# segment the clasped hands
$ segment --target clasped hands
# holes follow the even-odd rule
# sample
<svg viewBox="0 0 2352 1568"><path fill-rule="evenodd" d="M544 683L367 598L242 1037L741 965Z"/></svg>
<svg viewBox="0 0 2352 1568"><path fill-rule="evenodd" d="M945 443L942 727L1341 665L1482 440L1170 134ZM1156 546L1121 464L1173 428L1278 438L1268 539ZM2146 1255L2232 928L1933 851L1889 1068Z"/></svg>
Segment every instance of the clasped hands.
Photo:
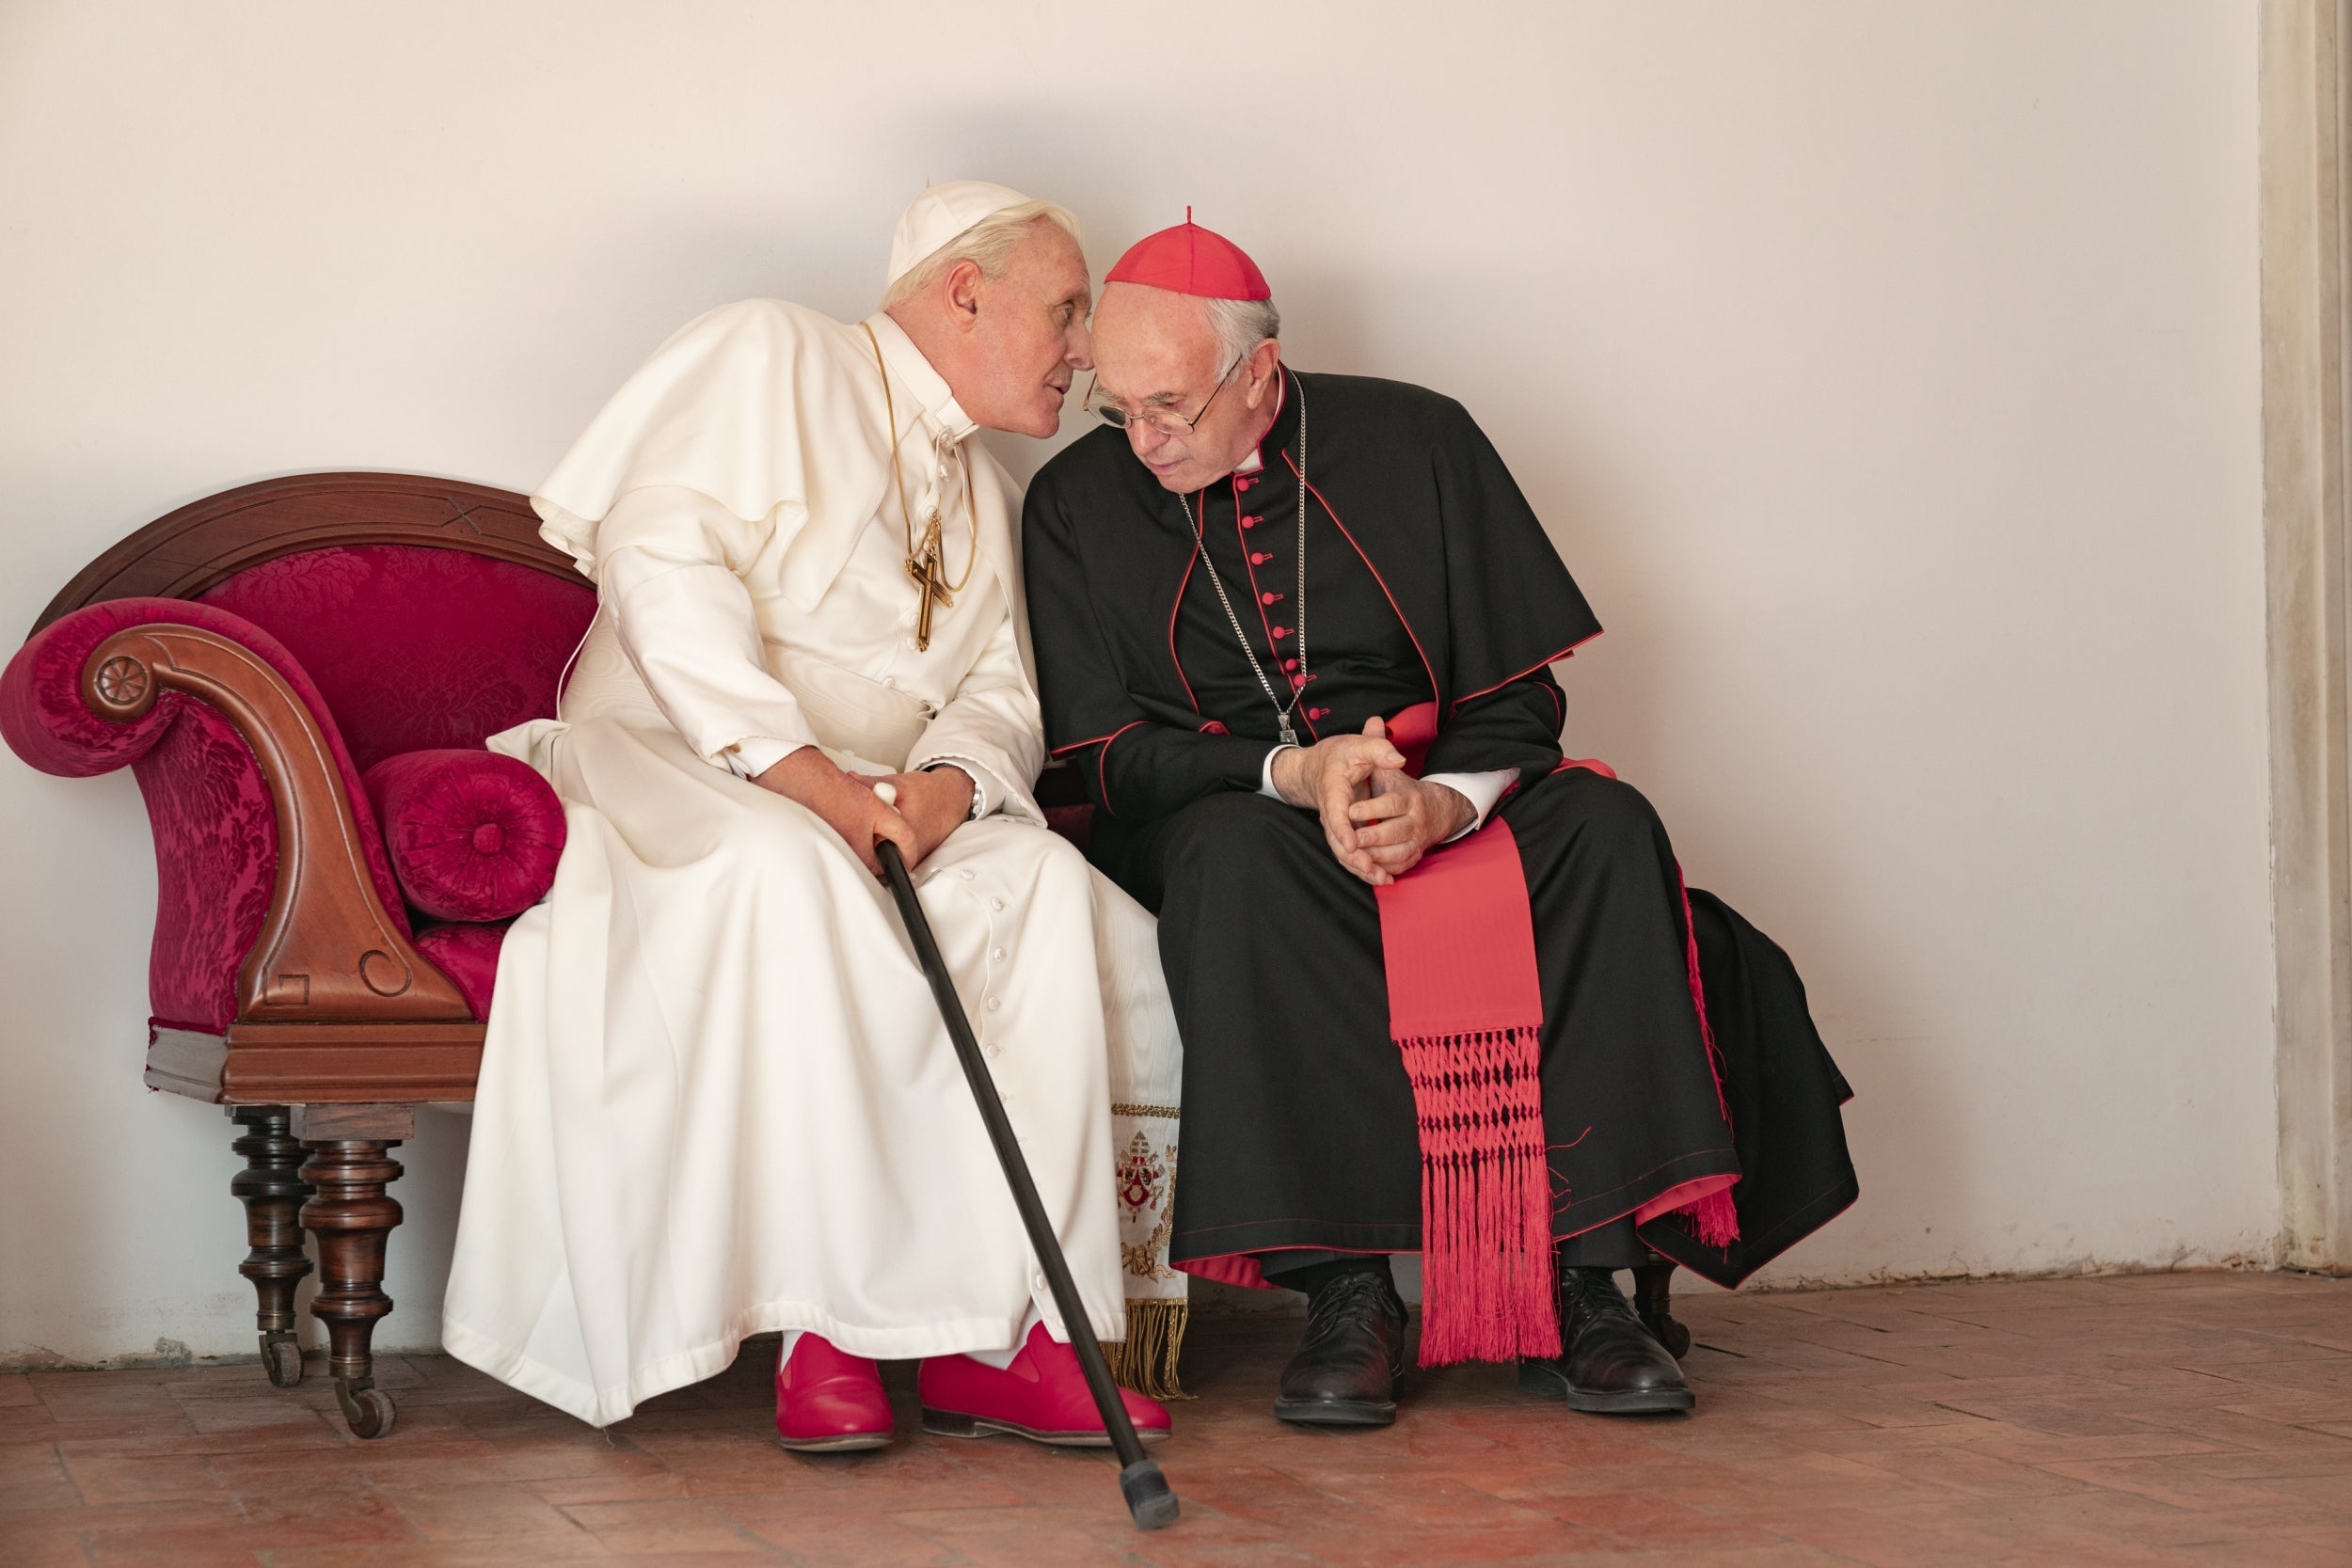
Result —
<svg viewBox="0 0 2352 1568"><path fill-rule="evenodd" d="M1271 781L1279 796L1289 804L1316 811L1335 860L1375 888L1385 885L1411 869L1429 849L1454 837L1474 820L1475 809L1465 796L1443 784L1426 783L1405 771L1406 759L1388 738L1381 718L1369 719L1361 734L1328 736L1309 747L1285 749L1275 754Z"/></svg>
<svg viewBox="0 0 2352 1568"><path fill-rule="evenodd" d="M897 844L911 871L969 817L976 787L973 779L958 767L943 766L921 771L875 776L842 770L816 746L803 746L757 776L754 783L796 801L827 822L874 876L883 875L875 846L880 839ZM875 784L889 782L897 791L897 806L887 805L873 792Z"/></svg>

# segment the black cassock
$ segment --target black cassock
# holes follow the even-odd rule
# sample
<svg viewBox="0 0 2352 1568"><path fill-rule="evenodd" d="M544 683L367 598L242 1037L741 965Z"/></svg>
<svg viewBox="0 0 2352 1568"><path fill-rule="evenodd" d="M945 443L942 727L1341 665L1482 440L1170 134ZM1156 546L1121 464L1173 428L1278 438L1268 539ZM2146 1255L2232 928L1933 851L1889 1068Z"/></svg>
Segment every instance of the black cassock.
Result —
<svg viewBox="0 0 2352 1568"><path fill-rule="evenodd" d="M1191 498L1210 559L1269 680L1311 676L1295 715L1304 743L1435 699L1441 718L1423 774L1515 769L1516 785L1496 809L1517 837L1529 890L1544 1008L1541 1081L1559 1238L1588 1231L1710 1177L1732 1174L1741 1239L1728 1248L1702 1245L1679 1213L1647 1219L1642 1240L1711 1279L1730 1285L1846 1207L1857 1194L1837 1108L1849 1092L1811 1023L1796 972L1779 948L1709 895L1684 895L1668 835L1642 794L1601 772L1559 768L1565 702L1549 666L1600 628L1498 454L1459 404L1408 384L1287 372L1279 413L1258 451L1263 464ZM1162 489L1113 430L1087 436L1049 463L1029 488L1023 519L1028 605L1050 746L1080 768L1096 807L1089 857L1160 918L1159 945L1184 1043L1184 1167L1177 1181L1171 1259L1226 1277L1248 1276L1244 1255L1282 1248L1409 1252L1421 1247L1421 1162L1412 1093L1390 1024L1375 893L1334 861L1314 815L1258 793L1279 721L1203 566L1178 497ZM1722 1077L1721 1096L1692 999L1686 935L1693 937ZM1310 504L1304 615L1297 578L1302 409Z"/></svg>

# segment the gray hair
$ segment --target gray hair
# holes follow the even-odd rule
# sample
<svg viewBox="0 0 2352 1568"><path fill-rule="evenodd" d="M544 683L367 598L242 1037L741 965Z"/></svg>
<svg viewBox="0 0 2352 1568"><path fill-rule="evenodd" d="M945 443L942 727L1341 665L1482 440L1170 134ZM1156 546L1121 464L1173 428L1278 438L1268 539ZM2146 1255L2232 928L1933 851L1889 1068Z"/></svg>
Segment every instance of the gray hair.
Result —
<svg viewBox="0 0 2352 1568"><path fill-rule="evenodd" d="M999 211L982 218L928 256L888 286L880 306L886 312L930 291L958 261L972 261L985 278L993 279L1002 275L1020 245L1029 236L1032 225L1040 219L1051 220L1083 246L1083 237L1076 217L1061 205L1042 200L1029 200Z"/></svg>
<svg viewBox="0 0 2352 1568"><path fill-rule="evenodd" d="M1231 367L1266 340L1279 339L1280 314L1271 299L1249 300L1212 298L1202 300L1218 341L1220 364Z"/></svg>

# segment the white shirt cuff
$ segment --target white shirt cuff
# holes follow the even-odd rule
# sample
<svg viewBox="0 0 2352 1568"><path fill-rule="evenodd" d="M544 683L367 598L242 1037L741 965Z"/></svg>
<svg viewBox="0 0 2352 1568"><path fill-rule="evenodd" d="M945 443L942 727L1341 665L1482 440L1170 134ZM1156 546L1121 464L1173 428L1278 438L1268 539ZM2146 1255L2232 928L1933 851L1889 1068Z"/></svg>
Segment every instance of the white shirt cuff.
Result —
<svg viewBox="0 0 2352 1568"><path fill-rule="evenodd" d="M725 749L721 754L721 759L739 779L753 780L810 742L793 742L767 736L749 736Z"/></svg>
<svg viewBox="0 0 2352 1568"><path fill-rule="evenodd" d="M1452 842L1480 828L1510 784L1519 775L1517 768L1468 773L1440 773L1425 775L1421 782L1425 784L1442 784L1461 794L1473 806L1473 820L1446 842Z"/></svg>
<svg viewBox="0 0 2352 1568"><path fill-rule="evenodd" d="M1262 779L1258 794L1278 800L1281 798L1273 782L1272 773L1275 758L1284 750L1299 749L1295 746L1286 743L1274 745L1267 752L1262 768Z"/></svg>

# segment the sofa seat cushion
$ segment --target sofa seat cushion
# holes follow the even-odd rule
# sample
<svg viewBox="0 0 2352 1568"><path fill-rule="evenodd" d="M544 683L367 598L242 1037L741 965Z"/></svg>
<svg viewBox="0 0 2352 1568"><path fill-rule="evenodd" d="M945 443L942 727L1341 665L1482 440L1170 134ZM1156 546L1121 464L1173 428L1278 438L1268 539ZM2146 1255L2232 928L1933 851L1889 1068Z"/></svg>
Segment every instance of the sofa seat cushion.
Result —
<svg viewBox="0 0 2352 1568"><path fill-rule="evenodd" d="M510 921L494 924L453 923L430 926L418 932L414 944L419 953L441 971L455 984L478 1022L487 1022L501 947Z"/></svg>
<svg viewBox="0 0 2352 1568"><path fill-rule="evenodd" d="M389 851L392 867L409 905L437 920L477 923L508 919L527 909L549 890L566 833L563 807L553 790L536 771L515 758L480 750L448 749L407 752L385 759L367 770L363 781Z"/></svg>

